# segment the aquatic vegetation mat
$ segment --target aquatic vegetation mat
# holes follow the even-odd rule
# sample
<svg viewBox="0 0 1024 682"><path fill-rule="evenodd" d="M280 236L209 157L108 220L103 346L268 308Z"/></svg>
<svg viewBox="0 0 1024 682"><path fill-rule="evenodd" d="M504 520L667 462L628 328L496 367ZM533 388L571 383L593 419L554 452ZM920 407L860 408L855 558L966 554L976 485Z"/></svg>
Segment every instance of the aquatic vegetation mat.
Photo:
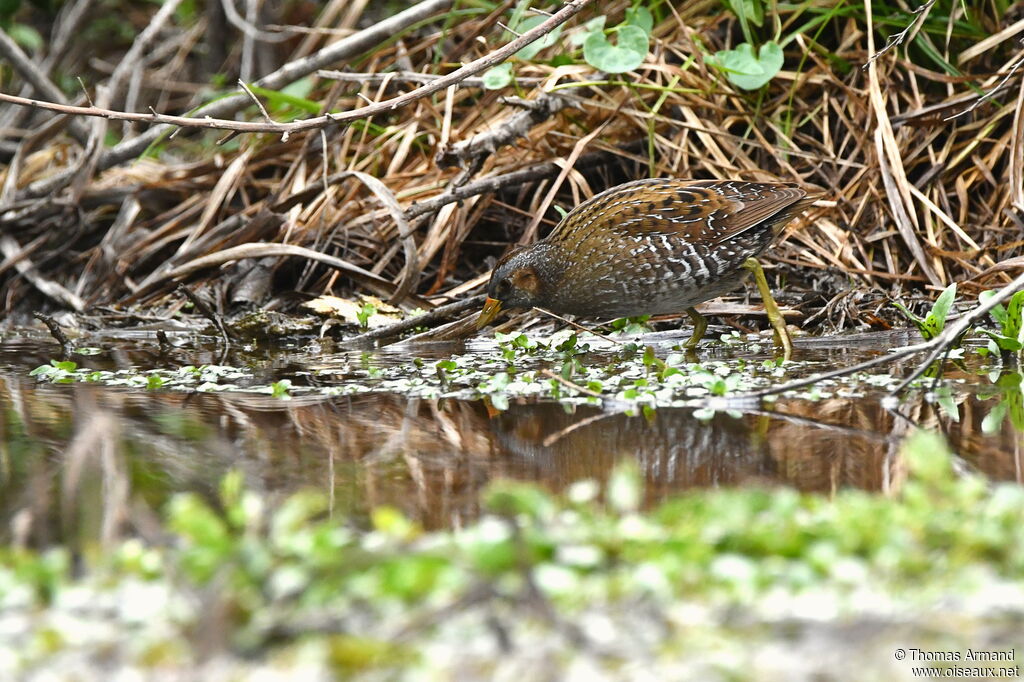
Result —
<svg viewBox="0 0 1024 682"><path fill-rule="evenodd" d="M234 391L265 393L282 398L306 395L337 396L371 393L391 393L424 398L487 399L495 409L505 409L510 399L523 398L607 406L660 407L700 406L719 398L721 407L748 392L834 368L825 360L787 361L767 356L772 346L758 335L723 334L716 347L727 355L702 359L681 349L677 341L646 344L627 335L620 340L563 330L550 335L532 336L522 332L496 333L493 342L484 341L439 360L392 352L386 355L369 351L311 356L310 368L297 370L274 382L262 383L252 368L215 365L104 370L89 368L87 356L76 360L54 360L29 372L40 381L58 384L89 383L118 387L209 392ZM781 392L782 396L818 400L836 396L848 397L895 388L900 377L882 369L823 380L805 389ZM946 389L965 380L961 377L947 377L941 383ZM935 380L927 377L915 385L925 386ZM964 353L959 350L953 353L954 361Z"/></svg>

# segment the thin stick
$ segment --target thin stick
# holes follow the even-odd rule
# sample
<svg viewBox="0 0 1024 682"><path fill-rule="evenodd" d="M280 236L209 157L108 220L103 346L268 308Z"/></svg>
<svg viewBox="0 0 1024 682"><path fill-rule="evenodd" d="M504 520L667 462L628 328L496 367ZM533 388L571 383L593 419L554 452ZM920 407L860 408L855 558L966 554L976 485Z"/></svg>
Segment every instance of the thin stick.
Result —
<svg viewBox="0 0 1024 682"><path fill-rule="evenodd" d="M275 123L263 104L247 84L243 80L239 79L238 84L246 93L251 99L261 112L263 116L268 122ZM283 137L282 141L287 141L287 134Z"/></svg>
<svg viewBox="0 0 1024 682"><path fill-rule="evenodd" d="M598 421L608 418L618 416L620 412L600 412L574 423L556 432L545 437L541 444L545 447L552 447L556 442L570 433Z"/></svg>
<svg viewBox="0 0 1024 682"><path fill-rule="evenodd" d="M419 326L428 326L478 306L485 298L482 294L439 306L422 315L407 318L392 324L341 341L343 346L357 346L368 341L374 341L392 337Z"/></svg>
<svg viewBox="0 0 1024 682"><path fill-rule="evenodd" d="M535 307L534 309L542 313L573 327L581 331L586 332L617 345L625 347L625 343L600 333L592 329L577 323L543 308Z"/></svg>
<svg viewBox="0 0 1024 682"><path fill-rule="evenodd" d="M973 309L957 320L956 324L946 328L941 334L927 343L933 347L932 351L924 361L905 379L894 389L889 394L893 395L899 393L910 383L926 371L928 367L944 353L972 326L992 309L1024 288L1024 273L1015 279L992 296L983 304Z"/></svg>
<svg viewBox="0 0 1024 682"><path fill-rule="evenodd" d="M928 341L902 348L882 356L846 367L771 387L762 390L728 397L738 400L756 398L783 393L815 384L822 381L851 374L925 351L932 351L926 360L906 379L891 391L889 395L897 394L922 373L951 345L976 322L983 317L993 308L1024 287L1024 273L990 297L984 304L973 309L958 319L956 324L946 328L941 334Z"/></svg>
<svg viewBox="0 0 1024 682"><path fill-rule="evenodd" d="M372 117L381 113L394 111L433 94L500 63L527 45L539 39L580 12L596 0L570 0L559 12L518 38L453 72L402 95L386 100L338 114L330 113L308 119L286 123L230 120L206 116L201 118L169 115L155 112L147 113L127 112L98 107L80 107L60 104L0 93L0 101L73 115L87 116L154 124L169 124L180 127L193 128L220 129L252 133L273 133L286 135ZM246 101L249 96L242 94Z"/></svg>
<svg viewBox="0 0 1024 682"><path fill-rule="evenodd" d="M902 31L888 36L887 42L882 48L872 55L869 59L861 68L866 70L874 61L887 52L903 43L909 33L924 21L936 0L929 0L925 4L920 6L912 12L915 16L909 25Z"/></svg>
<svg viewBox="0 0 1024 682"><path fill-rule="evenodd" d="M990 99L1003 88L1010 79L1024 64L1024 57L1020 57L1012 66L1003 79L991 90L978 97L969 107L957 113L944 118L943 121L949 121L966 114L978 108L981 104Z"/></svg>
<svg viewBox="0 0 1024 682"><path fill-rule="evenodd" d="M211 321L221 334L225 350L230 346L230 337L226 326L221 316L216 313L200 298L183 284L179 283L176 289L181 293L191 302L199 313Z"/></svg>
<svg viewBox="0 0 1024 682"><path fill-rule="evenodd" d="M45 324L51 335L61 346L63 355L66 356L70 351L73 345L67 337L58 323L50 316L37 312L33 312L33 316Z"/></svg>
<svg viewBox="0 0 1024 682"><path fill-rule="evenodd" d="M542 369L540 374L553 379L565 386L588 396L597 398L604 401L607 397L599 393L592 391L573 382L565 378L549 369Z"/></svg>

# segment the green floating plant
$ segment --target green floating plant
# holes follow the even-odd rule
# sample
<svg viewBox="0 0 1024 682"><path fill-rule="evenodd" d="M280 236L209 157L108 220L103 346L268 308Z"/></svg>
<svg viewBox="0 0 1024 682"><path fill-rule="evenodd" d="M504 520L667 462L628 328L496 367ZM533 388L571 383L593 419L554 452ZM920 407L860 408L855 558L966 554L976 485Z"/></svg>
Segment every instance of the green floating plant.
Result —
<svg viewBox="0 0 1024 682"><path fill-rule="evenodd" d="M909 320L918 328L925 340L929 340L941 334L944 329L948 315L956 296L956 283L952 283L942 292L933 305L928 317L922 318L916 315L900 303L893 301L892 305L898 309Z"/></svg>
<svg viewBox="0 0 1024 682"><path fill-rule="evenodd" d="M376 314L377 310L375 306L369 303L365 303L356 314L359 325L361 329L366 330L368 327L369 318Z"/></svg>
<svg viewBox="0 0 1024 682"><path fill-rule="evenodd" d="M988 436L999 432L1004 421L1008 418L1014 429L1018 432L1024 431L1024 393L1022 389L1024 378L1020 371L1010 371L1008 372L995 372L999 376L989 375L994 384L986 390L980 390L977 397L981 400L999 399L997 403L989 412L982 421L982 432Z"/></svg>
<svg viewBox="0 0 1024 682"><path fill-rule="evenodd" d="M997 305L990 311L990 315L998 326L997 330L982 328L978 330L990 338L987 350L993 353L1016 353L1024 349L1024 291L1019 291L1013 295L1005 308L1001 305ZM996 294L996 291L986 291L979 294L979 303L983 303Z"/></svg>
<svg viewBox="0 0 1024 682"><path fill-rule="evenodd" d="M52 383L74 383L77 364L73 361L65 361L51 360L49 365L42 365L36 368L29 373L30 376L37 377Z"/></svg>

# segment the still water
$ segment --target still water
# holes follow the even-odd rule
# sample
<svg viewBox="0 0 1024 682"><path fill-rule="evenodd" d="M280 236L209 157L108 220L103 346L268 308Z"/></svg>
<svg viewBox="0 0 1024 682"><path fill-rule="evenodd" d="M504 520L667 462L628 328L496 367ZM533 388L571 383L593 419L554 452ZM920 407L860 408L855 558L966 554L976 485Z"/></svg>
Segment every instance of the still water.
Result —
<svg viewBox="0 0 1024 682"><path fill-rule="evenodd" d="M514 400L501 412L478 400L426 399L379 393L341 397L297 396L289 401L253 393L211 393L117 388L91 384L55 385L37 382L28 372L56 355L50 339L15 337L0 343L0 541L37 545L117 539L125 533L157 529L158 510L171 494L187 490L213 497L222 474L234 468L244 473L248 486L280 496L301 487L316 487L330 496L332 512L363 523L370 508L390 504L428 528L459 527L480 515L482 490L497 477L536 481L555 491L582 479L605 481L616 462L634 460L645 476L648 504L693 486L781 485L828 494L850 486L887 494L899 489L904 476L899 444L914 424L944 431L958 457L958 465L984 473L993 480L1024 481L1022 435L1012 426L1020 401L1020 381L1000 381L1008 372L984 371L970 364L950 369L946 375L960 379L942 409L913 392L896 413L882 408L882 390L867 389L861 398L781 399L762 408L698 415L688 408L661 408L644 415L542 401ZM178 350L173 357L159 356L152 340L120 340L89 360L90 367L117 368L214 363L220 359L206 350ZM281 349L274 352L232 356L229 363L249 366L261 379L301 378L323 358ZM836 347L806 352L837 366L855 363L880 349ZM398 362L395 355L380 353L374 362Z"/></svg>

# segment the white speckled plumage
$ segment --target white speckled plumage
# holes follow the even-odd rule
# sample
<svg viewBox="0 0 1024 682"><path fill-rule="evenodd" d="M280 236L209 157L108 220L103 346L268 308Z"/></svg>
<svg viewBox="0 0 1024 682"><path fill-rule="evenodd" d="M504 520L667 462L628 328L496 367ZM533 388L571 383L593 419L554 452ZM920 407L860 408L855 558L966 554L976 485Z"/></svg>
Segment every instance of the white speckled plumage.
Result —
<svg viewBox="0 0 1024 682"><path fill-rule="evenodd" d="M602 192L570 211L546 239L509 253L495 268L487 293L506 307L542 306L556 312L595 317L611 317L679 312L734 289L741 281L744 261L765 251L784 225L814 199L793 183L654 179L626 183Z"/></svg>

